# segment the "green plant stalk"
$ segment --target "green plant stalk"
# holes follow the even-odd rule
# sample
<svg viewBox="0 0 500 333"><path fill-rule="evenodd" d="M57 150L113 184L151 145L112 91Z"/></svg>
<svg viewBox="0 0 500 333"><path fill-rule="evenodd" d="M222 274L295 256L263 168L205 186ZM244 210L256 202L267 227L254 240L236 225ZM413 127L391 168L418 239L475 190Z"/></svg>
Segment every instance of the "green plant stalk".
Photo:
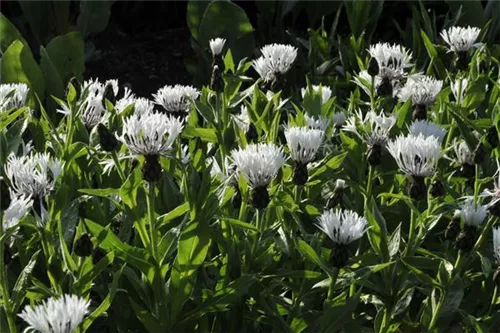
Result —
<svg viewBox="0 0 500 333"><path fill-rule="evenodd" d="M494 217L490 217L488 220L486 225L482 231L472 251L475 251L479 249L484 241L488 232L491 228L495 220L495 218Z"/></svg>
<svg viewBox="0 0 500 333"><path fill-rule="evenodd" d="M474 204L476 205L478 204L479 188L480 166L479 168L479 166L477 163L475 166L475 173L474 192Z"/></svg>
<svg viewBox="0 0 500 333"><path fill-rule="evenodd" d="M5 239L0 240L0 285L5 315L7 319L9 330L12 333L18 332L15 323L15 314L13 314L10 302L9 290L7 284L6 264L4 262L4 247ZM3 234L3 216L0 220L0 235Z"/></svg>
<svg viewBox="0 0 500 333"><path fill-rule="evenodd" d="M370 104L373 111L376 111L375 106L375 77L373 76L371 76L370 97Z"/></svg>
<svg viewBox="0 0 500 333"><path fill-rule="evenodd" d="M155 201L155 187L153 183L149 183L148 186L147 205L148 213L148 217L150 225L150 250L152 255L155 260L159 261L158 249L158 245L157 232L155 214L155 205L154 207ZM158 265L160 264L158 261Z"/></svg>
<svg viewBox="0 0 500 333"><path fill-rule="evenodd" d="M404 256L409 256L413 255L413 251L415 238L415 230L416 228L415 221L416 223L415 214L412 208L411 213L409 230L408 241L407 246L404 253Z"/></svg>
<svg viewBox="0 0 500 333"><path fill-rule="evenodd" d="M332 274L328 277L330 277L330 282L327 297L328 300L332 300L333 298L334 293L335 289L335 285L339 274L340 269L338 268L334 268Z"/></svg>
<svg viewBox="0 0 500 333"><path fill-rule="evenodd" d="M388 328L390 327L391 323L392 310L386 307L384 310L382 321L379 332L382 333L387 332Z"/></svg>
<svg viewBox="0 0 500 333"><path fill-rule="evenodd" d="M121 165L116 151L114 150L113 149L112 156L112 157L118 173L122 182L124 182L126 181L126 177Z"/></svg>
<svg viewBox="0 0 500 333"><path fill-rule="evenodd" d="M373 168L370 164L368 167L369 169L368 178L366 186L364 206L365 211L367 208L368 202L372 195L373 184L374 172Z"/></svg>
<svg viewBox="0 0 500 333"><path fill-rule="evenodd" d="M498 286L495 283L495 285L492 297L488 311L488 315L491 314L496 301L497 295Z"/></svg>

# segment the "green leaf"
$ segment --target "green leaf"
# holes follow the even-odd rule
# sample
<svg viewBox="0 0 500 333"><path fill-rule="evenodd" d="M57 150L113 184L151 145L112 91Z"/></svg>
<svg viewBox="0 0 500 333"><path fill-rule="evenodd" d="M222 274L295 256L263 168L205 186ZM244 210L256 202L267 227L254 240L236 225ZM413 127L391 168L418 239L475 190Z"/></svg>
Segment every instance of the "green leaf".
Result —
<svg viewBox="0 0 500 333"><path fill-rule="evenodd" d="M84 43L80 33L76 31L73 31L61 36L56 37L49 42L45 49L48 57L56 68L64 86L72 77L76 77L79 81L83 79L83 72L85 71L84 50Z"/></svg>
<svg viewBox="0 0 500 333"><path fill-rule="evenodd" d="M189 138L192 137L198 137L204 141L209 142L216 143L218 142L217 135L215 129L211 128L198 128L188 127L183 131L183 135L184 135Z"/></svg>
<svg viewBox="0 0 500 333"><path fill-rule="evenodd" d="M42 71L34 59L30 49L17 39L6 50L1 60L1 83L26 83L38 96L40 100L44 100L45 88L45 84Z"/></svg>
<svg viewBox="0 0 500 333"><path fill-rule="evenodd" d="M359 302L359 296L362 290L361 287L353 297L346 298L346 296L342 294L340 295L339 300L335 299L333 305L323 310L323 313L319 320L320 322L320 332L336 332L340 330L347 322L351 320L351 316Z"/></svg>
<svg viewBox="0 0 500 333"><path fill-rule="evenodd" d="M36 263L41 250L37 250L32 256L30 260L19 275L19 276L13 289L11 297L12 307L12 312L17 313L25 297L27 290L28 282Z"/></svg>
<svg viewBox="0 0 500 333"><path fill-rule="evenodd" d="M151 312L144 309L140 306L130 297L129 299L132 306L132 308L135 314L142 324L143 324L147 331L152 333L157 332L161 332L165 331L162 327L160 322L151 314Z"/></svg>
<svg viewBox="0 0 500 333"><path fill-rule="evenodd" d="M318 266L325 272L329 275L332 273L332 269L325 260L321 258L311 246L304 241L302 240L298 240L296 244L298 250L304 258L308 260Z"/></svg>
<svg viewBox="0 0 500 333"><path fill-rule="evenodd" d="M21 42L24 46L29 47L27 43L15 26L0 12L0 50L3 54L13 42L17 40Z"/></svg>
<svg viewBox="0 0 500 333"><path fill-rule="evenodd" d="M199 34L199 27L204 14L210 2L208 1L200 1L192 0L188 2L186 14L187 24L190 30L192 37L197 41Z"/></svg>
<svg viewBox="0 0 500 333"><path fill-rule="evenodd" d="M409 270L425 285L431 286L440 289L444 288L443 287L438 281L434 279L429 275L425 273L420 269L412 265L412 261L414 263L415 260L406 260L409 258L403 258L402 261Z"/></svg>
<svg viewBox="0 0 500 333"><path fill-rule="evenodd" d="M310 180L312 180L328 170L335 170L341 167L348 153L349 152L345 152L338 155L332 157L318 169L310 176Z"/></svg>
<svg viewBox="0 0 500 333"><path fill-rule="evenodd" d="M208 221L193 221L184 229L179 239L178 254L172 269L170 286L171 306L171 318L176 318L181 313L183 305L190 296L193 290L195 282L197 269L203 263L208 252L210 241L210 235L208 225Z"/></svg>
<svg viewBox="0 0 500 333"><path fill-rule="evenodd" d="M97 33L101 32L105 30L108 24L110 18L111 12L111 6L113 5L113 1L107 0L100 1L82 0L80 3L80 9L77 21L77 25L83 36L86 37L93 33Z"/></svg>
<svg viewBox="0 0 500 333"><path fill-rule="evenodd" d="M257 280L253 275L246 275L248 276L243 276L233 281L210 296L196 309L187 313L179 324L181 324L187 321L197 320L207 313L212 312L220 312L229 310L231 304L235 302L243 296L244 296Z"/></svg>
<svg viewBox="0 0 500 333"><path fill-rule="evenodd" d="M223 220L226 221L233 225L241 228L246 229L257 232L260 231L253 225L236 219L226 218Z"/></svg>
<svg viewBox="0 0 500 333"><path fill-rule="evenodd" d="M40 49L41 60L40 61L40 66L42 70L46 84L47 94L55 96L59 98L63 97L65 92L64 88L64 84L57 68L50 58L45 48L42 46ZM55 107L56 105L56 101L51 101Z"/></svg>
<svg viewBox="0 0 500 333"><path fill-rule="evenodd" d="M202 48L208 48L210 39L220 37L226 39L225 47L231 50L235 62L239 62L242 58L252 56L255 46L255 42L253 34L253 28L244 10L234 3L226 1L212 1L205 10L199 26L199 36L198 41Z"/></svg>

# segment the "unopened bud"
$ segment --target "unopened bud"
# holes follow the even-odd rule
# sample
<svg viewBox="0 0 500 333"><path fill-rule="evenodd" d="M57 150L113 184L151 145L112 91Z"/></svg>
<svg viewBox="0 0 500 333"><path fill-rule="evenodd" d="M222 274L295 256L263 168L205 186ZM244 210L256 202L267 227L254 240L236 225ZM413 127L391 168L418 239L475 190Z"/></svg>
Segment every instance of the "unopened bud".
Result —
<svg viewBox="0 0 500 333"><path fill-rule="evenodd" d="M494 148L496 148L498 145L499 144L498 131L495 125L492 125L488 130L486 137L487 142Z"/></svg>
<svg viewBox="0 0 500 333"><path fill-rule="evenodd" d="M97 129L99 137L99 142L102 149L107 152L111 152L116 150L118 146L118 141L112 132L104 125L100 123L99 122Z"/></svg>
<svg viewBox="0 0 500 333"><path fill-rule="evenodd" d="M368 74L373 77L378 75L379 73L379 67L378 63L376 59L372 57L369 62L367 70Z"/></svg>
<svg viewBox="0 0 500 333"><path fill-rule="evenodd" d="M477 228L474 226L465 226L463 230L460 233L456 240L457 247L461 250L465 252L470 252L474 247L476 240Z"/></svg>
<svg viewBox="0 0 500 333"><path fill-rule="evenodd" d="M473 153L473 162L476 164L480 164L484 161L486 153L485 152L484 146L482 142L479 142L476 148Z"/></svg>
<svg viewBox="0 0 500 333"><path fill-rule="evenodd" d="M90 237L87 233L83 233L80 237L75 243L74 248L74 253L78 256L83 257L87 257L91 255L92 254L93 246L92 241Z"/></svg>

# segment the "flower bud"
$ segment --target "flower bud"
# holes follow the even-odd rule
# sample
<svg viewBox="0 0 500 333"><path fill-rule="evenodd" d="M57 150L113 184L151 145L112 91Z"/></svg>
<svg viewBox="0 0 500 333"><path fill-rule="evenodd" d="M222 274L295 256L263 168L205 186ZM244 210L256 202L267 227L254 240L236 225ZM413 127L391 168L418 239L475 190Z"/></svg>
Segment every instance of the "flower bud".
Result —
<svg viewBox="0 0 500 333"><path fill-rule="evenodd" d="M487 142L494 148L496 148L498 145L499 144L498 131L495 125L492 125L488 130L486 137Z"/></svg>
<svg viewBox="0 0 500 333"><path fill-rule="evenodd" d="M107 127L100 123L99 123L97 127L97 129L99 137L99 142L102 149L103 150L107 152L111 152L116 150L118 146L118 141L114 135Z"/></svg>
<svg viewBox="0 0 500 333"><path fill-rule="evenodd" d="M378 75L379 73L379 67L378 63L376 59L372 57L369 62L367 70L368 74L373 77Z"/></svg>
<svg viewBox="0 0 500 333"><path fill-rule="evenodd" d="M97 247L93 250L92 255L92 261L94 265L96 265L106 256L106 252L102 249L99 247Z"/></svg>
<svg viewBox="0 0 500 333"><path fill-rule="evenodd" d="M348 249L347 245L338 243L335 243L332 249L332 251L330 257L330 262L331 260L333 266L337 268L341 268L347 265L349 257Z"/></svg>
<svg viewBox="0 0 500 333"><path fill-rule="evenodd" d="M142 172L143 178L146 181L150 183L160 180L162 171L161 165L159 159L160 158L156 155L149 155L145 156L145 162L143 166Z"/></svg>
<svg viewBox="0 0 500 333"><path fill-rule="evenodd" d="M250 201L251 204L254 208L259 209L263 209L267 207L270 201L270 197L268 192L267 187L262 186L256 188L252 190Z"/></svg>
<svg viewBox="0 0 500 333"><path fill-rule="evenodd" d="M408 186L408 195L414 200L421 200L425 198L426 190L427 192L427 187L425 183L424 177L414 176L412 176L412 178Z"/></svg>
<svg viewBox="0 0 500 333"><path fill-rule="evenodd" d="M466 225L462 231L461 231L456 240L457 248L465 252L470 252L473 248L475 244L476 240L477 228L474 226L468 226Z"/></svg>
<svg viewBox="0 0 500 333"><path fill-rule="evenodd" d="M224 84L221 71L217 65L214 65L213 68L210 83L210 88L214 91L218 92L222 92L224 88Z"/></svg>
<svg viewBox="0 0 500 333"><path fill-rule="evenodd" d="M430 193L434 198L439 197L445 195L446 191L443 183L439 180L435 180L435 181L431 183L430 192Z"/></svg>
<svg viewBox="0 0 500 333"><path fill-rule="evenodd" d="M480 164L484 161L486 153L482 142L479 142L476 148L473 153L473 162L476 164Z"/></svg>
<svg viewBox="0 0 500 333"><path fill-rule="evenodd" d="M8 187L4 180L0 180L0 210L6 210L9 206L11 202L10 194L8 188Z"/></svg>
<svg viewBox="0 0 500 333"><path fill-rule="evenodd" d="M307 165L299 162L296 162L294 166L293 173L293 183L297 185L297 186L301 186L305 185L308 179L308 172Z"/></svg>
<svg viewBox="0 0 500 333"><path fill-rule="evenodd" d="M453 216L448 225L445 231L445 239L449 240L450 241L455 241L458 236L460 232L460 224L461 220L459 211L457 211Z"/></svg>
<svg viewBox="0 0 500 333"><path fill-rule="evenodd" d="M90 237L87 233L83 233L80 237L75 243L74 248L74 252L77 256L82 257L87 257L91 255L92 254L93 246L92 241Z"/></svg>
<svg viewBox="0 0 500 333"><path fill-rule="evenodd" d="M252 123L250 123L248 129L245 134L245 135L247 142L256 142L257 138L258 140L258 134L255 125ZM284 131L283 134L284 136Z"/></svg>

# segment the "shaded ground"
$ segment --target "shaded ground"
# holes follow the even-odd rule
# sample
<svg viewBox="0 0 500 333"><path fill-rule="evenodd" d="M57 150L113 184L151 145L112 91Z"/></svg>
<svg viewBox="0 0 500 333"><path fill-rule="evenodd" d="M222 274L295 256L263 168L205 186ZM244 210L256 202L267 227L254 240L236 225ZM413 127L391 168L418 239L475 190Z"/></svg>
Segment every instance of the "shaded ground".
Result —
<svg viewBox="0 0 500 333"><path fill-rule="evenodd" d="M130 84L134 92L139 96L148 97L159 88L167 84L190 84L191 78L184 65L184 59L192 56L192 50L189 44L189 32L187 28L173 28L157 31L137 32L129 31L125 32L115 25L110 25L106 31L96 36L93 41L100 56L86 63L85 78L99 77L103 79L117 78L121 84Z"/></svg>

